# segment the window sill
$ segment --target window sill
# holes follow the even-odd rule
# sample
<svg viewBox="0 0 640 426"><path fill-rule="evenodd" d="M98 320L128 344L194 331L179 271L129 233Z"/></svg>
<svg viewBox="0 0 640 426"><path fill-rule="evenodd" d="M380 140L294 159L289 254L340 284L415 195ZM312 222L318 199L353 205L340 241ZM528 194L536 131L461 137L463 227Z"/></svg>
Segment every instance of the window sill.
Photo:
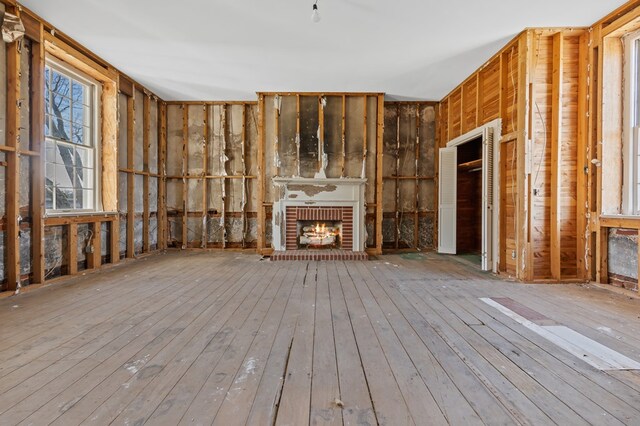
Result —
<svg viewBox="0 0 640 426"><path fill-rule="evenodd" d="M45 226L54 226L74 224L104 222L115 222L118 218L117 212L74 212L72 213L63 213L49 214L45 216Z"/></svg>
<svg viewBox="0 0 640 426"><path fill-rule="evenodd" d="M640 229L640 215L601 215L599 219L599 223L601 227L610 228L619 228Z"/></svg>
<svg viewBox="0 0 640 426"><path fill-rule="evenodd" d="M67 212L48 212L45 214L45 218L66 217L86 217L103 216L107 217L108 216L115 216L119 213L116 212L92 211L71 211Z"/></svg>

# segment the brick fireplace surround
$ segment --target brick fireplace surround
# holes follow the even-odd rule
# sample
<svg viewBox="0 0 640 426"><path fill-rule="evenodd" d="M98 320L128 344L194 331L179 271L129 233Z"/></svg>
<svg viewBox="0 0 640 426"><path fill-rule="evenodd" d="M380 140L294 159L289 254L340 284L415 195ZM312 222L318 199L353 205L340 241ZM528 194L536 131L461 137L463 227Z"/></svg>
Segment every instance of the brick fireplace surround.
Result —
<svg viewBox="0 0 640 426"><path fill-rule="evenodd" d="M271 260L367 260L368 256L364 249L364 230L359 228L364 226L363 186L366 180L350 179L334 179L274 178L274 183L280 188L281 198L274 206L274 236L278 237L275 244L276 250L271 256ZM340 249L298 249L298 221L340 221L342 228Z"/></svg>
<svg viewBox="0 0 640 426"><path fill-rule="evenodd" d="M342 225L341 246L351 248L353 244L353 207L314 207L288 206L286 209L286 216L285 220L286 224L286 250L295 250L298 248L297 241L297 221L342 221Z"/></svg>

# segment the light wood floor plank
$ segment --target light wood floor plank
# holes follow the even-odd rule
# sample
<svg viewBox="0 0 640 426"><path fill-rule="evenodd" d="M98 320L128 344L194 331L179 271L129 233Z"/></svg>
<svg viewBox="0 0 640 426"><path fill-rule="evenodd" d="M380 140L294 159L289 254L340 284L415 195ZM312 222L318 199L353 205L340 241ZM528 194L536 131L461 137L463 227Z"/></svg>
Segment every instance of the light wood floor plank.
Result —
<svg viewBox="0 0 640 426"><path fill-rule="evenodd" d="M367 262L268 262L256 255L236 252L170 251L99 271L57 281L54 285L0 300L0 424L140 424L291 425L320 424L348 425L499 424L634 424L640 416L640 371L598 371L480 300L484 297L507 297L548 317L551 323L565 326L640 362L640 301L585 285L523 285L497 279L459 258L430 253L384 255Z"/></svg>

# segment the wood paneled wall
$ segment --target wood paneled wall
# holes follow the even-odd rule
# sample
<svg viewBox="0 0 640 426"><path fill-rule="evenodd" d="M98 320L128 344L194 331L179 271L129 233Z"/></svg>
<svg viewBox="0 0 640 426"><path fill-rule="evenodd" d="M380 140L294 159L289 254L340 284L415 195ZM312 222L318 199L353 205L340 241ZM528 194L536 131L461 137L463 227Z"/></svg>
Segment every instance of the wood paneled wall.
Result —
<svg viewBox="0 0 640 426"><path fill-rule="evenodd" d="M500 271L524 281L571 281L585 278L584 239L580 237L586 221L578 189L584 177L585 158L579 158L580 135L586 131L586 99L581 88L586 84L587 70L585 51L582 47L587 35L586 29L531 29L524 31L441 101L439 123L440 146L499 117L502 121L500 182L501 199L500 236Z"/></svg>

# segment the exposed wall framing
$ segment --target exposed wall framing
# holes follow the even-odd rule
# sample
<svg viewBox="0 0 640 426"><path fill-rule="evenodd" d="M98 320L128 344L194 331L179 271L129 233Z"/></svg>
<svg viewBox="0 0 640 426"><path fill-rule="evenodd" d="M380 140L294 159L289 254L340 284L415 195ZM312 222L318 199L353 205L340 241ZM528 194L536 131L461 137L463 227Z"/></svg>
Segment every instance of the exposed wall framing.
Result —
<svg viewBox="0 0 640 426"><path fill-rule="evenodd" d="M27 284L39 284L61 275L73 274L86 269L95 269L106 263L116 263L119 259L119 241L120 227L117 213L118 207L118 88L122 74L62 33L57 31L53 35L49 24L27 9L2 0L0 7L21 17L26 29L26 37L20 41L7 44L0 42L0 61L4 64L0 69L0 181L4 182L0 195L0 289L14 291ZM101 202L104 210L98 214L51 216L45 215L44 174L44 68L46 55L54 57L91 76L101 85L101 122L99 127L101 148ZM146 222L150 231L156 211L161 211L156 202L151 202L138 222ZM158 142L154 132L141 130L139 135L154 153ZM157 122L154 102L150 102L148 115L149 129ZM149 242L147 251L154 249L154 243ZM149 170L149 187L154 186ZM141 103L138 108L142 112L146 109ZM156 240L149 231L150 241ZM142 124L147 119L139 117ZM144 213L149 212L149 221Z"/></svg>
<svg viewBox="0 0 640 426"><path fill-rule="evenodd" d="M436 111L437 107L435 103L422 102L385 102L384 107L385 121L383 160L383 247L390 249L433 249L437 233L435 222L436 210L435 191L436 173L435 156L436 142L435 137Z"/></svg>
<svg viewBox="0 0 640 426"><path fill-rule="evenodd" d="M622 208L622 189L624 180L623 163L623 137L622 118L623 68L624 64L622 36L640 30L640 1L631 1L593 25L581 44L581 61L588 70L587 78L581 88L581 101L587 104L587 113L584 117L585 127L582 137L583 143L578 152L580 165L586 172L582 182L581 200L585 219L580 224L580 237L584 244L583 255L589 278L601 283L611 283L637 290L638 272L640 217L624 216Z"/></svg>
<svg viewBox="0 0 640 426"><path fill-rule="evenodd" d="M168 244L173 247L196 248L243 249L257 247L257 224L258 202L257 193L258 107L255 102L213 102L203 103L185 102L171 102L166 105L166 180L167 216L165 222L168 232Z"/></svg>
<svg viewBox="0 0 640 426"><path fill-rule="evenodd" d="M130 258L162 248L159 223L159 213L163 204L160 192L163 183L163 179L160 154L161 150L162 116L163 109L159 107L160 101L152 94L124 77L120 77L119 110L119 192L118 197L120 226L120 241L119 248L120 258Z"/></svg>

